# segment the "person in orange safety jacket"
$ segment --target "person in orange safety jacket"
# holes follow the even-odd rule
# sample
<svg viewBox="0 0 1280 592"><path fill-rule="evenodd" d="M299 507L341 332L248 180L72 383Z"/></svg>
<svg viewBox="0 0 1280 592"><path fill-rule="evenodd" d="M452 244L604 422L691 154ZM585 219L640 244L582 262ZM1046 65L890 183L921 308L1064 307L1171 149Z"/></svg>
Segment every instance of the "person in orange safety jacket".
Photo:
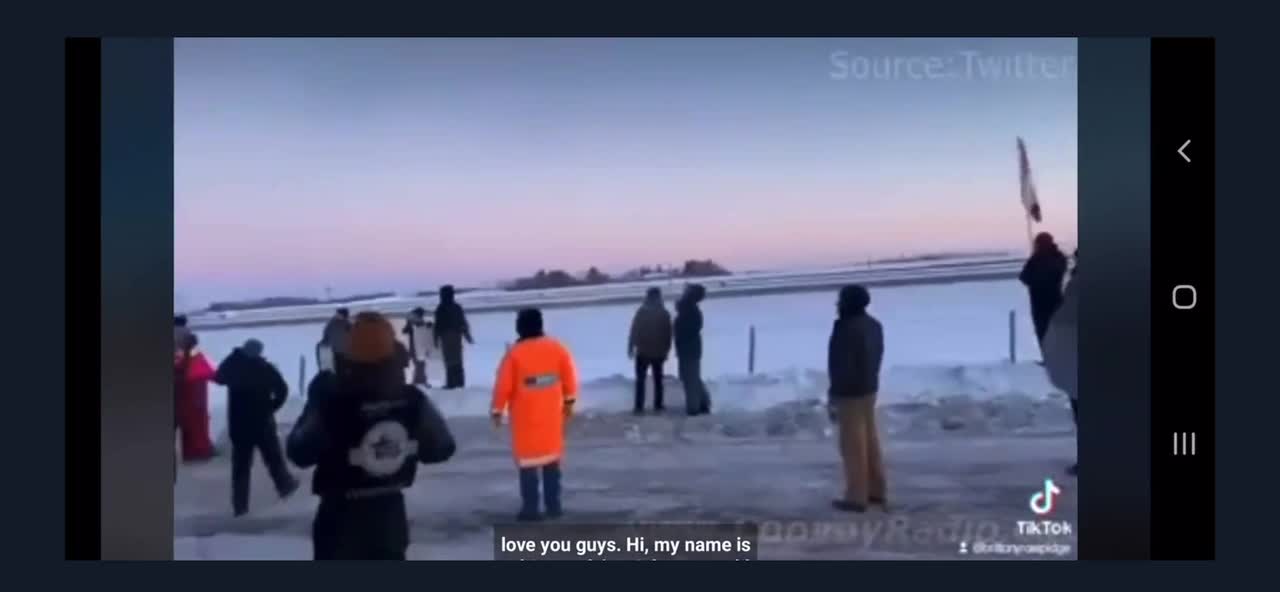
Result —
<svg viewBox="0 0 1280 592"><path fill-rule="evenodd" d="M522 507L516 520L527 521L539 520L539 471L542 479L542 496L548 518L558 518L562 513L560 494L561 469L560 464L564 448L564 428L566 420L571 416L578 389L576 373L570 352L558 341L544 335L542 313L537 309L524 309L517 314L516 327L519 338L503 359L498 370L494 388L491 410L494 427L501 426L503 414L510 410L514 458L518 467Z"/></svg>

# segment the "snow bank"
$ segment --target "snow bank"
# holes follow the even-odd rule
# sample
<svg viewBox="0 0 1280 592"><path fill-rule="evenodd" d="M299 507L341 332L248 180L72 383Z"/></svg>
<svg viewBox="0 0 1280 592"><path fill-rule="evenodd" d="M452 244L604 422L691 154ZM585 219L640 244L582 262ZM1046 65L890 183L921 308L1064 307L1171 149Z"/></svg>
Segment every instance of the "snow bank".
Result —
<svg viewBox="0 0 1280 592"><path fill-rule="evenodd" d="M1029 363L952 366L921 366L893 367L884 373L878 403L883 428L891 433L931 434L945 432L976 433L1003 432L1060 432L1071 428L1066 396L1050 384L1041 366ZM730 375L707 380L716 414L711 418L698 418L694 430L734 437L795 435L801 433L824 434L828 427L825 417L827 376L817 370L790 370L784 372L752 375ZM577 411L588 421L611 425L619 418L628 418L635 397L632 379L619 375L585 382L581 387ZM478 418L487 416L491 390L484 386L455 390L431 390L431 398L448 418ZM666 407L676 417L683 411L684 393L675 377L665 377ZM284 428L293 422L302 409L302 397L291 397L277 417ZM225 435L225 401L211 400L214 433ZM618 430L625 432L633 428L619 425ZM650 406L652 399L652 385L648 386Z"/></svg>

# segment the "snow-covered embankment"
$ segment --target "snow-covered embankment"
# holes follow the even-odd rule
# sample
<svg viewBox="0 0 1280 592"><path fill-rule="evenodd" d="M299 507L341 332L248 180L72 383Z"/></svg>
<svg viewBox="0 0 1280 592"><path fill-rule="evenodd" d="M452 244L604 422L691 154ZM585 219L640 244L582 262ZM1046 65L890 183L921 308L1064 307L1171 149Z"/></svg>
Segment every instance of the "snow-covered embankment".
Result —
<svg viewBox="0 0 1280 592"><path fill-rule="evenodd" d="M995 365L894 367L884 373L878 403L882 429L892 435L927 437L944 432L983 434L988 433L1064 433L1073 428L1065 395L1049 383L1042 368L1035 363ZM823 371L795 370L780 373L724 376L708 380L715 412L714 420L697 422L704 429L725 437L796 437L829 435L825 414L827 378ZM581 385L576 429L598 432L619 429L618 437L633 438L616 419L630 412L634 399L634 382L621 375L589 381ZM431 390L431 397L447 417L461 421L487 416L490 399L489 387L474 387L458 390ZM668 414L683 411L683 392L678 381L668 375L665 383ZM302 397L292 397L277 416L284 431L300 413L303 403ZM214 408L213 431L225 442L225 410Z"/></svg>

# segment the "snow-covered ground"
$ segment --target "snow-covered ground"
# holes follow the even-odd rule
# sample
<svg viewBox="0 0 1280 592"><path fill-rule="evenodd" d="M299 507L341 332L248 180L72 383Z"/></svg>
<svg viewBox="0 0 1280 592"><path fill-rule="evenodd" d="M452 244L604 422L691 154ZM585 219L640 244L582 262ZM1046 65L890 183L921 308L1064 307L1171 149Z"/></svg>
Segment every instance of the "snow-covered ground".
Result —
<svg viewBox="0 0 1280 592"><path fill-rule="evenodd" d="M891 505L887 512L877 508L860 515L835 512L828 503L842 489L838 457L831 439L750 437L711 439L692 420L683 426L682 439L673 437L679 419L643 418L630 425L654 425L652 441L637 442L583 438L572 444L565 463L564 484L565 522L591 524L750 521L760 526L759 558L841 560L876 559L1071 559L1076 557L1077 481L1062 474L1062 468L1074 458L1074 442L1068 437L950 437L929 441L888 439L884 444ZM310 530L318 500L304 490L288 500L277 501L261 463L254 466L251 514L239 519L230 518L229 468L223 460L182 469L175 490L175 560L310 560ZM409 559L492 560L493 526L511 522L519 503L516 475L502 434L489 430L490 443L469 442L450 462L421 470L416 484L406 492L410 526ZM1072 534L1037 536L1019 534L1018 521L1043 520L1028 509L1028 500L1049 476L1063 492L1050 519L1072 524ZM981 545L1024 544L1061 553L1012 555L978 554Z"/></svg>
<svg viewBox="0 0 1280 592"><path fill-rule="evenodd" d="M688 418L678 412L682 398L678 385L671 383L669 414L633 417L626 413L628 385L601 381L585 387L582 409L568 427L564 488L567 521L584 523L755 522L761 526L760 559L1001 559L1009 556L975 554L982 544L1052 545L1061 554L1023 555L1020 559L1075 557L1076 481L1063 473L1076 454L1066 400L1047 386L1037 365L902 369L887 376L886 391L896 393L897 402L880 404L878 412L889 480L890 508L859 515L836 513L828 504L843 488L833 431L821 404L821 376L759 377L719 382L714 415ZM422 470L418 482L406 493L411 523L410 559L492 559L492 526L509 522L519 502L508 430L492 428L475 410L483 408L485 392L436 393L459 443L459 453L447 463ZM175 559L307 559L311 555L308 535L317 500L305 491L283 502L276 499L261 463L254 468L252 514L236 520L229 516L229 468L225 456L210 463L182 467L175 491ZM1020 534L1018 521L1043 520L1028 509L1028 501L1048 477L1063 491L1051 519L1072 523L1072 533L1048 537Z"/></svg>
<svg viewBox="0 0 1280 592"><path fill-rule="evenodd" d="M1009 311L1015 311L1016 350L1019 362L1039 358L1030 320L1025 290L1015 281L971 283L923 285L873 289L871 311L884 323L886 338L886 402L909 400L935 387L930 384L949 368L1008 362ZM753 325L756 331L755 381L763 383L750 390L757 410L792 399L795 392L816 393L812 371L825 371L826 344L835 310L835 291L822 291L707 300L703 306L705 320L703 372L714 392L748 373L748 334ZM633 364L626 357L627 335L635 304L549 309L545 311L547 332L565 342L573 352L581 380L596 387L612 409L624 404ZM301 359L306 359L305 382L315 371L314 347L320 336L322 324L199 331L201 346L215 364L251 336L266 343L266 356L277 365L296 393ZM507 344L515 340L514 311L469 314L476 345L465 350L467 380L477 388L446 396L465 396L479 410ZM210 395L216 423L221 424L226 393L215 385ZM674 358L664 370L673 376L676 370ZM733 397L718 397L728 405Z"/></svg>
<svg viewBox="0 0 1280 592"><path fill-rule="evenodd" d="M1049 538L1019 535L1017 521L1041 519L1028 511L1028 498L1050 477L1065 491L1052 519L1075 522L1076 482L1062 472L1075 458L1075 440L1066 398L1048 382L1040 365L1022 287L1014 281L873 288L871 310L885 325L887 351L878 411L890 482L891 511L854 516L831 511L828 502L841 488L838 456L824 408L826 342L835 311L835 291L711 299L704 304L705 373L713 396L714 415L687 419L673 360L667 370L667 416L632 417L631 363L626 356L627 332L634 304L546 310L547 332L565 341L575 355L583 384L577 414L568 431L565 488L567 520L588 523L746 520L761 524L761 558L881 559L1001 558L973 554L974 543L1056 544L1065 555L1036 558L1075 557L1075 534ZM485 419L493 371L514 333L514 312L470 314L477 345L466 350L469 389L432 392L459 439L459 454L448 463L425 470L408 496L412 528L411 558L491 559L493 525L509 521L518 501L507 430L494 430ZM317 500L304 492L284 502L275 500L261 463L255 467L253 513L242 520L229 518L229 470L225 456L207 464L183 467L175 493L175 557L180 559L309 558L309 528ZM216 360L249 337L259 337L291 383L298 381L298 359L305 356L310 375L320 324L200 331L203 348ZM303 402L295 392L279 415L281 431L288 430ZM213 390L214 433L224 434L224 393ZM756 374L747 374L748 332L753 325L757 334ZM1014 310L1018 363L1008 362L1009 312Z"/></svg>

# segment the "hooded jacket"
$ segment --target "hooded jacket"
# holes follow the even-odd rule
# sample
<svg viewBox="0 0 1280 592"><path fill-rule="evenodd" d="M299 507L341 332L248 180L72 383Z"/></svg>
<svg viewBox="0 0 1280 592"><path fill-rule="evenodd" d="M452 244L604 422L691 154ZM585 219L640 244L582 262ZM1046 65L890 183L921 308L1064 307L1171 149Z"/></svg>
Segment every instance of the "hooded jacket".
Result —
<svg viewBox="0 0 1280 592"><path fill-rule="evenodd" d="M884 350L883 330L881 324L864 310L870 301L864 290L856 289L842 290L839 305L839 315L833 326L828 349L828 373L830 381L829 396L834 399L843 398L857 398L872 395L878 392L880 384L880 374Z"/></svg>
<svg viewBox="0 0 1280 592"><path fill-rule="evenodd" d="M660 297L654 298L647 298L634 315L630 330L628 347L642 357L651 359L666 360L672 347L673 339L672 319Z"/></svg>
<svg viewBox="0 0 1280 592"><path fill-rule="evenodd" d="M398 342L390 322L377 313L360 313L351 330L348 368L340 376L330 372L320 372L309 388L306 406L287 439L286 452L292 462L302 468L317 466L313 479L313 491L322 498L343 495L395 492L413 483L417 463L425 464L442 462L452 456L457 446L443 418L421 389L406 384L402 365L407 354Z"/></svg>
<svg viewBox="0 0 1280 592"><path fill-rule="evenodd" d="M350 463L350 451L336 441L345 423L353 420L352 409L363 403L375 404L380 400L408 400L417 414L409 437L416 442L417 463L432 464L447 461L456 452L456 444L443 416L419 388L404 384L402 369L393 357L375 364L354 364L347 374L340 378L331 372L322 372L316 376L308 387L308 400L301 415L286 440L286 454L291 462L301 468L316 467L313 477L312 488L314 493L321 496L344 487L342 481Z"/></svg>
<svg viewBox="0 0 1280 592"><path fill-rule="evenodd" d="M446 286L441 289L439 302L434 312L433 318L435 329L434 336L437 341L445 334L460 334L466 336L470 334L469 327L463 308L455 301L455 292L452 286Z"/></svg>
<svg viewBox="0 0 1280 592"><path fill-rule="evenodd" d="M1048 240L1038 242L1035 251L1025 264L1020 274L1020 281L1028 288L1033 314L1051 314L1060 305L1062 298L1063 281L1068 269L1068 260L1055 244Z"/></svg>
<svg viewBox="0 0 1280 592"><path fill-rule="evenodd" d="M703 316L698 304L705 298L705 289L700 285L693 284L676 304L677 313L674 323L674 340L677 357L691 359L700 359L702 355L702 340L701 333L703 326Z"/></svg>
<svg viewBox="0 0 1280 592"><path fill-rule="evenodd" d="M541 316L536 310L524 310L517 316L518 341L507 353L499 366L493 392L491 413L499 417L509 411L512 433L513 455L518 467L543 466L561 460L564 450L564 419L567 407L575 402L578 389L577 375L571 355L561 343L543 334Z"/></svg>
<svg viewBox="0 0 1280 592"><path fill-rule="evenodd" d="M175 370L178 374L179 383L187 396L207 396L207 383L215 377L215 371L202 352L194 348L186 352L177 352L175 356Z"/></svg>

